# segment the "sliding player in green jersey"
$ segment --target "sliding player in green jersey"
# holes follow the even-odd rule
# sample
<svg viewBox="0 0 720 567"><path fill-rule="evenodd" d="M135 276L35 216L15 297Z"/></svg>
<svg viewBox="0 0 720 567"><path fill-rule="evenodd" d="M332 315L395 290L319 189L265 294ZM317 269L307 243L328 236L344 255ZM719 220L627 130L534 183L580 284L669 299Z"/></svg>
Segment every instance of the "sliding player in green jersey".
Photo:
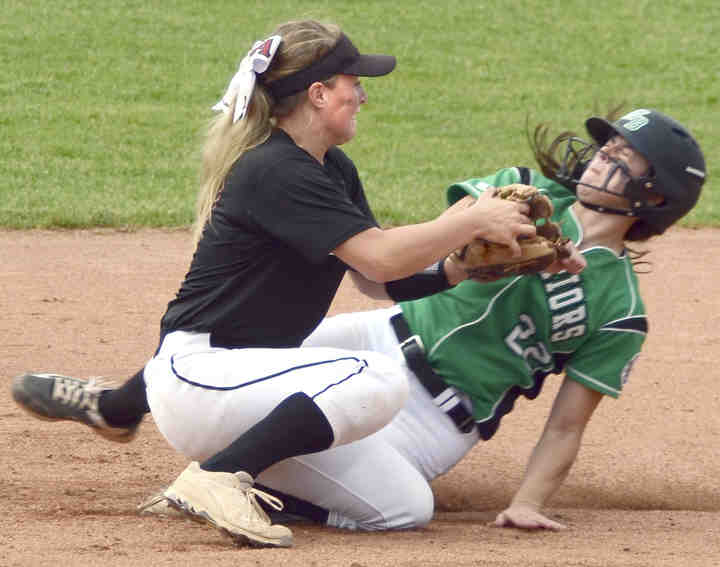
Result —
<svg viewBox="0 0 720 567"><path fill-rule="evenodd" d="M432 517L434 506L430 482L453 467L478 441L490 439L518 397L536 398L549 374L564 374L553 408L528 464L524 477L510 505L497 516L496 525L560 530L564 526L543 514L543 506L565 479L577 455L585 427L603 396L618 397L647 336L648 324L633 265L634 253L625 245L662 233L695 206L705 177L705 161L698 144L683 126L658 111L638 109L613 122L593 117L586 121L592 144L567 134L546 145L545 128L535 130L534 151L542 172L514 167L452 185L448 190L449 203L488 189L520 182L536 186L551 198L555 209L552 220L560 224L564 235L571 238L587 264L580 273L561 272L505 278L489 283L465 281L448 290L421 299L402 301L388 309L339 315L325 320L303 345L376 350L404 363L410 385L410 399L390 424L372 436L349 445L284 461L265 471L257 481L281 493L287 510L325 521L330 525L358 529L390 529L424 525Z"/></svg>

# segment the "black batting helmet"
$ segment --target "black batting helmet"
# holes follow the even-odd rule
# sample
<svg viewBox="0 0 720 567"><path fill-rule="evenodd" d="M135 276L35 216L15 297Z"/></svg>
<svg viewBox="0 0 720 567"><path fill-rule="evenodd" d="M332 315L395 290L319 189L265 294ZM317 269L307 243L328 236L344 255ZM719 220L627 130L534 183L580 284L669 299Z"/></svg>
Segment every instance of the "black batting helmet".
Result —
<svg viewBox="0 0 720 567"><path fill-rule="evenodd" d="M649 175L630 181L624 195L630 199L629 214L645 221L659 235L691 210L698 200L706 175L704 156L697 142L686 128L671 118L655 110L636 109L612 123L600 117L591 117L585 122L588 132L598 146L603 146L613 135L619 135L634 149L645 157L652 166ZM649 190L664 197L664 201L658 205L649 204L645 198Z"/></svg>

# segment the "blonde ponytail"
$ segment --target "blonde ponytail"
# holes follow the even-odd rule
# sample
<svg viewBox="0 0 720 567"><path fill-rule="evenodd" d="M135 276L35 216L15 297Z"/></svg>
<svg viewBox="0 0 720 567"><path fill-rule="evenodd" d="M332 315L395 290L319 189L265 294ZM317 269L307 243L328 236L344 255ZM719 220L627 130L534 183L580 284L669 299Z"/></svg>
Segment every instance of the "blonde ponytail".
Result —
<svg viewBox="0 0 720 567"><path fill-rule="evenodd" d="M329 51L337 41L341 33L340 28L333 24L325 24L311 20L288 22L279 26L273 33L283 38L270 68L262 75L263 81L258 81L251 97L245 117L233 124L232 117L235 101L229 112L220 114L211 121L207 133L202 157L201 183L196 204L196 216L193 228L193 236L196 243L200 240L204 230L211 223L212 211L223 188L226 179L233 165L244 153L266 141L269 137L275 124L275 117L289 115L306 97L306 91L274 101L262 83L269 83L306 67Z"/></svg>

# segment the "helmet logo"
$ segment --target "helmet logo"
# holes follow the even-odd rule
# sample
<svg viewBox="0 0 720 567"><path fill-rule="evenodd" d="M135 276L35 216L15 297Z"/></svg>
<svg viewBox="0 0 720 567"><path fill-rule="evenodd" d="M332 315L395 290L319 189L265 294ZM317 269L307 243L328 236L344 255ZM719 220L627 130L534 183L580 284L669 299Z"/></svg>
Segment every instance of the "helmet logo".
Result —
<svg viewBox="0 0 720 567"><path fill-rule="evenodd" d="M641 109L637 109L623 116L620 120L626 122L621 126L629 131L634 132L647 125L649 122L647 115L651 114L651 110Z"/></svg>

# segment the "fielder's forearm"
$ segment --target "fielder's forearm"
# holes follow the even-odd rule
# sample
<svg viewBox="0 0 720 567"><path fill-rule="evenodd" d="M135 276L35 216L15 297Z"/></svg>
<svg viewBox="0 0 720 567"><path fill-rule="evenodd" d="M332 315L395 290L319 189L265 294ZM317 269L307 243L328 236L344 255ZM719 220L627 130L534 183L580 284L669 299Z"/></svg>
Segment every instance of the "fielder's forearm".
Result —
<svg viewBox="0 0 720 567"><path fill-rule="evenodd" d="M526 204L488 197L477 199L473 205L448 215L442 215L432 221L388 229L370 228L349 238L334 250L334 254L346 264L359 272L369 280L380 283L406 278L424 269L430 264L442 260L451 252L475 238L479 238L509 246L514 256L522 253L516 238L523 236L535 236L536 230L526 214L529 208Z"/></svg>
<svg viewBox="0 0 720 567"><path fill-rule="evenodd" d="M468 241L472 233L471 224L458 222L465 217L458 214L452 219L445 217L424 223L393 228L385 230L370 229L351 238L336 249L335 254L371 281L382 283L408 277L424 269L433 262L443 259L452 251Z"/></svg>

